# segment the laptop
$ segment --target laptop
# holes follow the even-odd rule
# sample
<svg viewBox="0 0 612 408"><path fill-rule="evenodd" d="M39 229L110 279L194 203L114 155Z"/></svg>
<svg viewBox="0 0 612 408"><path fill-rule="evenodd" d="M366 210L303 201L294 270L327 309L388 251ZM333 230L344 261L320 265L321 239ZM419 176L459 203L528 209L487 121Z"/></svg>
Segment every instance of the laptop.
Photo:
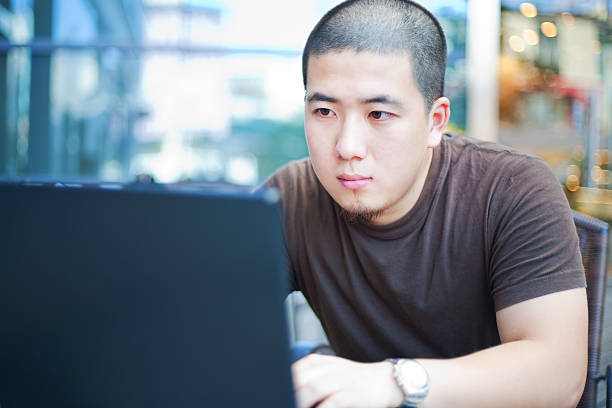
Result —
<svg viewBox="0 0 612 408"><path fill-rule="evenodd" d="M183 188L33 183L0 183L0 404L1 408L26 407L294 407L284 300L287 293L277 195L271 190L252 195L243 190L223 189L192 190Z"/></svg>

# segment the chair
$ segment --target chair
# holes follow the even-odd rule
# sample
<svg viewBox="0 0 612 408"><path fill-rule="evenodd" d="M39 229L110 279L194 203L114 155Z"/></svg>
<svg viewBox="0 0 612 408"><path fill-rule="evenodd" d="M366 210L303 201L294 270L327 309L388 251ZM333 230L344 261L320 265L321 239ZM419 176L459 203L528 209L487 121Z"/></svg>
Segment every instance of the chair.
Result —
<svg viewBox="0 0 612 408"><path fill-rule="evenodd" d="M582 397L578 405L579 408L595 408L597 403L597 386L599 381L607 380L607 387L606 408L612 408L612 394L611 390L612 378L611 369L612 365L608 365L605 376L599 374L601 343L603 324L603 312L605 301L608 241L608 224L592 217L574 211L573 216L579 238L579 244L586 276L589 319L588 350L588 368L586 384Z"/></svg>

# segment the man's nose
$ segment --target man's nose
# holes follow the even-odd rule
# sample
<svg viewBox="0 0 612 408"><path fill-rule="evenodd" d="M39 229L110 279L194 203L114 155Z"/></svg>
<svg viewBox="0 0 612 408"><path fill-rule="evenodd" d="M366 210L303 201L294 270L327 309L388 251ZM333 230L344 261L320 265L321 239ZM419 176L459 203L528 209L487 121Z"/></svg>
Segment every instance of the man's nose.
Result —
<svg viewBox="0 0 612 408"><path fill-rule="evenodd" d="M343 121L337 137L336 150L339 157L345 160L361 159L365 158L367 151L365 132L365 124L358 118L347 117Z"/></svg>

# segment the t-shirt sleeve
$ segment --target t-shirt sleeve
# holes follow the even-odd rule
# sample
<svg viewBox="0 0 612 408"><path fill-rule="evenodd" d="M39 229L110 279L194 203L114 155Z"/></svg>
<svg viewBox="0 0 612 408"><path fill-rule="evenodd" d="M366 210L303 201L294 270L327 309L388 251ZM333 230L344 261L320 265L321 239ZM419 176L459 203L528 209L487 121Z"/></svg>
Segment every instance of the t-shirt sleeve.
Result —
<svg viewBox="0 0 612 408"><path fill-rule="evenodd" d="M585 277L579 250L578 237L570 208L560 185L549 167L540 159L529 156L521 160L513 166L506 177L501 179L491 201L487 229L490 244L489 269L489 280L496 311L526 300L561 291L586 286Z"/></svg>

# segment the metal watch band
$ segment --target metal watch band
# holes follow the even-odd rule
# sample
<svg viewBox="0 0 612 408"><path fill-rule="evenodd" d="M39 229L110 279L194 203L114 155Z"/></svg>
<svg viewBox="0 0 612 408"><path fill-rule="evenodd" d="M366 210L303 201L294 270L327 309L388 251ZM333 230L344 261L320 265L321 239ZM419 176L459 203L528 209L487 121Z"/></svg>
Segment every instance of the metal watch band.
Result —
<svg viewBox="0 0 612 408"><path fill-rule="evenodd" d="M428 383L422 388L415 389L408 386L402 377L400 368L403 363L407 361L410 361L420 366L420 364L414 360L406 359L398 359L393 358L384 360L391 363L393 367L393 376L396 383L402 392L404 397L403 401L399 408L417 408L427 395L429 386Z"/></svg>

